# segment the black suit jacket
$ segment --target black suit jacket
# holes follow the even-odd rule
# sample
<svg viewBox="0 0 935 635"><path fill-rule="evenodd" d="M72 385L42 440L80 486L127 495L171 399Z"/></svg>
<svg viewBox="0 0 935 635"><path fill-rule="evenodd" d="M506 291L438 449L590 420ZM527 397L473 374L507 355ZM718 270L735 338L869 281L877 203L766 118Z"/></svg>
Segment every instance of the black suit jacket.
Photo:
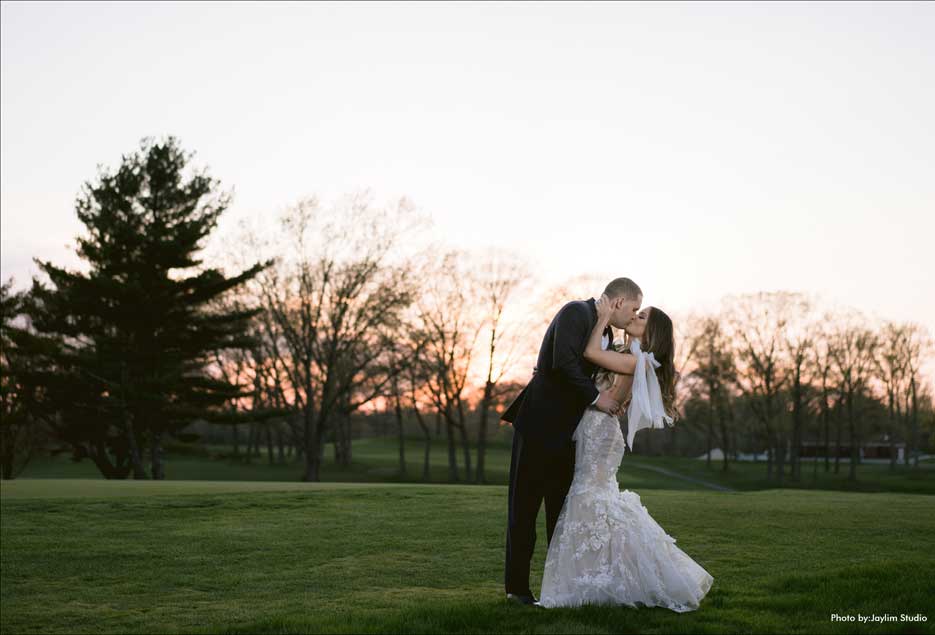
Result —
<svg viewBox="0 0 935 635"><path fill-rule="evenodd" d="M571 437L583 413L600 393L592 378L598 367L583 358L583 353L597 318L595 299L573 301L564 305L554 317L543 338L532 379L507 409L501 418L511 423L527 440L540 443L548 449L559 450L571 443Z"/></svg>

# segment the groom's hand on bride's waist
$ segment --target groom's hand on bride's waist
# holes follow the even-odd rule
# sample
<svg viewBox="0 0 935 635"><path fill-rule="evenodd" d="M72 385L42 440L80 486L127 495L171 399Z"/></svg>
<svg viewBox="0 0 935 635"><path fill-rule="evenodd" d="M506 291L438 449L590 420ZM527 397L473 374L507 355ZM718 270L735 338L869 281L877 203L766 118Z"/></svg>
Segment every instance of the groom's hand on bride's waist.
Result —
<svg viewBox="0 0 935 635"><path fill-rule="evenodd" d="M601 391L594 406L598 409L604 412L612 415L616 415L619 409L619 402L611 397L607 392Z"/></svg>

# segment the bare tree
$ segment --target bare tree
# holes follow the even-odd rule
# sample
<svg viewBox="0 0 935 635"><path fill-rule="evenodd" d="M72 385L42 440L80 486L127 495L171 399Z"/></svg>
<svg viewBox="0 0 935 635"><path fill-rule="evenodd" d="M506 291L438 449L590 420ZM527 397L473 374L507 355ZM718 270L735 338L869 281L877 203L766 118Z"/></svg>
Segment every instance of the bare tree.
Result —
<svg viewBox="0 0 935 635"><path fill-rule="evenodd" d="M694 379L693 373L698 364L699 348L704 342L703 333L710 317L699 313L673 314L672 316L676 344L675 351L675 366L680 378L676 388L675 411L684 412L686 402L690 399L698 396L699 385ZM664 445L666 453L674 455L676 451L676 440L682 426L666 426L664 432ZM732 444L735 450L737 444Z"/></svg>
<svg viewBox="0 0 935 635"><path fill-rule="evenodd" d="M459 478L455 453L454 430L458 431L462 445L467 483L472 480L471 457L467 428L467 406L465 402L469 376L483 322L476 311L477 286L464 253L453 251L439 255L433 266L435 275L425 276L426 286L418 302L420 319L426 332L426 342L421 359L425 369L426 389L437 411L443 419L448 433L449 451L449 479L456 482Z"/></svg>
<svg viewBox="0 0 935 635"><path fill-rule="evenodd" d="M830 425L833 408L830 400L834 398L835 386L840 385L833 373L834 362L831 354L832 336L828 326L832 324L834 317L827 313L821 318L821 325L816 327L815 345L811 348L810 372L813 382L817 383L817 397L821 428L819 432L819 441L823 430L824 469L827 473L830 469ZM838 444L834 455L838 456L840 452L840 418L836 418L838 429ZM817 456L813 468L817 470L818 461Z"/></svg>
<svg viewBox="0 0 935 635"><path fill-rule="evenodd" d="M413 307L412 315L407 316L396 330L396 340L387 343L386 347L389 360L396 370L388 387L387 399L396 419L398 437L399 473L404 478L407 474L405 451L404 412L409 404L425 436L425 450L423 480L428 480L428 475L431 440L428 428L420 411L415 394L419 389L422 375L419 368L425 345L426 334L414 320L418 317Z"/></svg>
<svg viewBox="0 0 935 635"><path fill-rule="evenodd" d="M407 367L406 380L411 409L424 436L422 481L428 482L430 478L431 432L423 414L423 409L431 408L432 399L425 399L426 392L425 387L427 383L425 379L425 371L427 366L422 360L422 346L418 346L419 355L415 356L412 363ZM429 405L424 404L427 400Z"/></svg>
<svg viewBox="0 0 935 635"><path fill-rule="evenodd" d="M748 397L752 410L763 426L767 444L767 478L772 480L774 463L776 467L777 483L782 484L784 470L785 438L782 427L780 394L786 382L782 357L783 349L782 345L783 333L789 318L789 295L783 292L763 293L728 297L727 301L731 338L735 343L738 363L737 382L740 389Z"/></svg>
<svg viewBox="0 0 935 635"><path fill-rule="evenodd" d="M262 298L274 328L267 331L278 339L272 346L279 354L288 382L287 392L291 405L301 413L301 435L306 463L303 480L319 481L325 435L341 421L344 426L339 432L349 444L348 414L382 394L399 370L388 362L386 343L393 341L400 314L412 303L414 291L409 283L406 264L396 261L394 251L405 234L419 219L406 199L387 209L374 208L366 191L343 198L334 208L324 209L315 198L304 199L287 209L280 219L282 236L273 238L279 248L290 249L266 275L258 276L257 294Z"/></svg>
<svg viewBox="0 0 935 635"><path fill-rule="evenodd" d="M809 415L809 396L811 385L811 379L808 375L810 367L811 352L814 346L814 328L812 312L812 303L805 295L789 293L786 297L786 309L788 313L788 322L782 333L784 346L788 365L788 387L791 403L792 431L790 448L791 480L801 481L801 468L800 455L804 431Z"/></svg>
<svg viewBox="0 0 935 635"><path fill-rule="evenodd" d="M895 471L897 462L896 443L898 423L900 419L900 397L904 392L904 386L907 382L907 374L910 352L909 329L908 325L888 322L883 325L880 340L880 350L876 360L875 370L884 390L887 402L887 435L889 443L890 459L889 470Z"/></svg>
<svg viewBox="0 0 935 635"><path fill-rule="evenodd" d="M247 421L249 431L247 451L243 457L248 464L253 456L252 448L259 438L261 430L266 436L269 465L274 463L272 436L274 430L280 435L279 425L289 413L277 384L275 358L270 354L268 342L262 327L264 313L259 313L248 325L246 331L252 343L247 347L217 349L213 351L213 359L209 369L231 384L252 386L251 394L229 398L227 405L228 417L216 419L216 423L231 426L235 455L239 454L238 426ZM246 310L245 296L230 295L212 301L210 307L230 312Z"/></svg>
<svg viewBox="0 0 935 635"><path fill-rule="evenodd" d="M407 468L405 452L405 436L403 410L404 389L401 385L404 379L401 374L393 375L391 382L391 391L390 398L397 426L398 442L398 450L399 472L401 478L405 479L407 475Z"/></svg>
<svg viewBox="0 0 935 635"><path fill-rule="evenodd" d="M912 442L907 444L906 452L904 457L905 465L909 465L909 456L911 452L914 456L913 467L918 469L919 457L919 438L920 428L919 417L920 375L923 364L935 348L932 338L926 329L919 324L911 323L906 325L905 346L903 350L905 368L904 409L904 419L909 432L906 436Z"/></svg>
<svg viewBox="0 0 935 635"><path fill-rule="evenodd" d="M730 449L730 430L733 424L733 414L731 390L737 381L733 350L718 318L714 317L705 317L696 323L698 329L689 347L694 351L694 368L687 376L689 385L694 386L694 392L707 402L706 425L707 467L711 468L712 450L717 431L723 455L722 470L728 470Z"/></svg>
<svg viewBox="0 0 935 635"><path fill-rule="evenodd" d="M486 254L477 271L480 306L483 312L484 327L488 332L486 351L486 375L479 415L476 478L476 483L485 483L485 456L489 410L494 399L497 385L514 364L518 341L516 334L521 323L507 321L509 304L522 284L529 276L527 266L515 255L497 251Z"/></svg>
<svg viewBox="0 0 935 635"><path fill-rule="evenodd" d="M846 409L846 418L848 425L851 457L848 479L856 482L856 469L860 459L860 449L862 441L861 429L857 401L862 398L868 387L868 381L875 366L875 351L879 340L878 335L865 326L866 321L859 313L853 312L842 319L834 335L834 343L831 350L831 355L841 382L841 391Z"/></svg>

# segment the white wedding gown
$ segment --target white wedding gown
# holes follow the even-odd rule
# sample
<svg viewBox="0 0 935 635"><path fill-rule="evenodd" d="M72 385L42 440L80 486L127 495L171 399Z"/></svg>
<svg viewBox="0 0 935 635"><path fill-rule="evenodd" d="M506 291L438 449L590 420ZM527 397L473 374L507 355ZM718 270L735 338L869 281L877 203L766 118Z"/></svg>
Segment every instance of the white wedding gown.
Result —
<svg viewBox="0 0 935 635"><path fill-rule="evenodd" d="M573 481L561 511L548 549L540 595L540 604L546 608L578 606L585 604L607 604L657 606L680 612L694 611L712 586L713 577L679 548L675 542L649 514L636 493L619 489L617 474L626 446L618 418L588 407L572 437L576 442L576 460ZM634 379L634 398L642 387ZM638 414L631 409L632 420L640 421ZM638 425L631 427L630 441Z"/></svg>

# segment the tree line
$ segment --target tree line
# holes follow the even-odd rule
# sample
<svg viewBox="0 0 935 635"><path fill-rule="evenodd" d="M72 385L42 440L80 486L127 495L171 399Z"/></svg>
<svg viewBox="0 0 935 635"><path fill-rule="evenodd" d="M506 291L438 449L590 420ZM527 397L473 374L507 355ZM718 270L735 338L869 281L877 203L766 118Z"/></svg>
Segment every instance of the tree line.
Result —
<svg viewBox="0 0 935 635"><path fill-rule="evenodd" d="M722 451L723 470L742 451L765 449L767 477L780 485L787 478L797 482L802 479L802 447L807 441L816 451L812 469L839 472L842 455L846 450L849 479L856 480L856 470L861 461L860 449L875 433L887 447L891 470L897 467L896 443L905 443L904 465L917 467L922 448L931 447L935 423L932 389L923 376L923 369L932 352L932 339L920 323L875 322L855 310L828 311L813 298L794 292L765 292L726 297L719 312L687 320L688 330L683 339L682 409L686 418L702 428L710 465L713 445Z"/></svg>
<svg viewBox="0 0 935 635"><path fill-rule="evenodd" d="M485 483L488 438L498 428L501 409L524 382L546 324L572 291L557 286L537 294L529 265L505 250L462 251L439 244L426 229L431 222L404 199L380 208L366 192L350 194L329 205L309 197L252 226L241 222L236 235L225 237L216 256L206 257L206 243L232 199L172 136L158 143L149 137L114 170L101 169L76 198L76 212L85 229L75 249L88 270L72 271L35 258L48 281L33 278L31 288L14 292L12 279L2 285L0 313L0 471L7 480L16 476L35 453L49 449L93 462L105 478L165 479L164 448L169 440L191 441L193 420L238 430L239 425L264 426L270 447L273 427L302 461L301 479L319 481L326 443L333 443L336 462L347 466L352 459L353 414L380 412L393 416L399 441L399 470L406 472L405 425L415 421L424 441L422 478L428 480L432 428L445 430L449 480ZM856 314L816 316L810 300L798 294L776 293L729 297L721 315L685 316L680 337L682 423L704 431L706 442L723 448L725 469L742 447L767 447L769 476L798 478L800 443L812 429L824 430L824 447L841 446L843 425L851 448L851 477L859 459L856 453L871 403L886 403L889 439L905 439L913 450L930 442L924 430L933 396L921 373L932 346L928 333L915 323L873 326ZM674 449L676 430L666 442Z"/></svg>

